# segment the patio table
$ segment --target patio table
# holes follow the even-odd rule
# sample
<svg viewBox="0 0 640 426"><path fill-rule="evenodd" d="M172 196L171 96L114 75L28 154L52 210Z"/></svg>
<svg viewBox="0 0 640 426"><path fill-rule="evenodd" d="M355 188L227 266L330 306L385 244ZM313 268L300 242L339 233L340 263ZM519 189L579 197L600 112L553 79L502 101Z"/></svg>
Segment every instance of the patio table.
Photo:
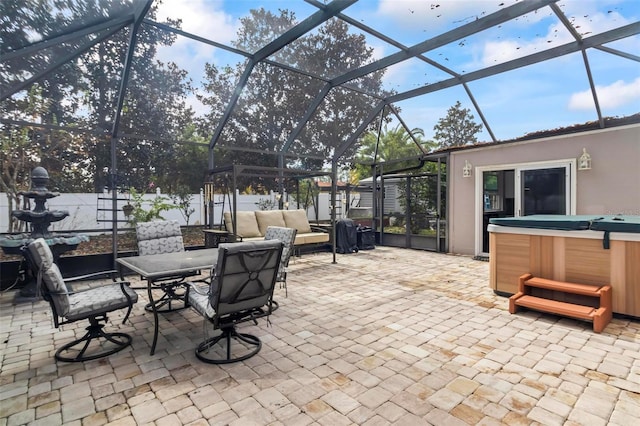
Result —
<svg viewBox="0 0 640 426"><path fill-rule="evenodd" d="M186 277L200 270L213 268L217 264L218 252L217 248L205 249L140 256L125 257L116 259L118 264L140 275L143 279L147 281L147 288L149 300L154 317L154 332L153 341L150 354L153 355L156 347L158 335L158 314L153 297L153 290L159 288L155 283L173 277Z"/></svg>

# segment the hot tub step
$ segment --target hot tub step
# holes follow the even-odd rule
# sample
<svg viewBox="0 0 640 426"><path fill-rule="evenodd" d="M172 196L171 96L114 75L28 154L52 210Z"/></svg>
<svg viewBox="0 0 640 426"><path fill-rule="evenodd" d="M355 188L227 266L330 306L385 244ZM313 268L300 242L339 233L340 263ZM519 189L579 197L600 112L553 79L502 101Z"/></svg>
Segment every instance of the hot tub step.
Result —
<svg viewBox="0 0 640 426"><path fill-rule="evenodd" d="M611 287L607 285L598 286L586 284L572 283L535 277L530 274L523 274L519 280L519 292L509 298L509 311L515 314L520 306L535 310L579 319L592 320L594 332L601 332L612 319L612 308ZM597 307L572 303L530 295L533 287L556 292L590 297L596 299Z"/></svg>
<svg viewBox="0 0 640 426"><path fill-rule="evenodd" d="M595 297L600 297L600 291L604 286L572 283L556 281L537 277L534 277L527 280L526 284L531 287L553 290L573 294Z"/></svg>
<svg viewBox="0 0 640 426"><path fill-rule="evenodd" d="M557 301L533 296L524 295L515 300L515 305L541 311L558 314L559 315L590 320L596 313L597 309L592 307Z"/></svg>

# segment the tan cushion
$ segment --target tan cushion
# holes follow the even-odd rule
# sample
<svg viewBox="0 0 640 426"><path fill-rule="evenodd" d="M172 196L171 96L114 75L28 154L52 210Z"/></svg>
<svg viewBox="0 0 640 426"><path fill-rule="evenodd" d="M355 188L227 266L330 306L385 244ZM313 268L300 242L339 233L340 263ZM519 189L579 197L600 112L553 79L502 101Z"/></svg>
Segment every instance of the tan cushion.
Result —
<svg viewBox="0 0 640 426"><path fill-rule="evenodd" d="M322 243L330 241L330 237L329 233L319 232L310 232L312 233L297 234L295 240L294 245L315 244Z"/></svg>
<svg viewBox="0 0 640 426"><path fill-rule="evenodd" d="M268 226L286 227L285 222L283 218L283 210L266 210L264 211L255 211L255 215L261 235L264 236L266 232Z"/></svg>
<svg viewBox="0 0 640 426"><path fill-rule="evenodd" d="M224 212L223 216L224 218L225 227L228 232L234 234L233 225L231 214L230 212Z"/></svg>
<svg viewBox="0 0 640 426"><path fill-rule="evenodd" d="M308 233L312 232L310 226L307 216L306 211L302 209L296 210L287 210L283 212L284 221L286 225L281 225L289 228L293 228L297 230L298 234L304 233Z"/></svg>
<svg viewBox="0 0 640 426"><path fill-rule="evenodd" d="M258 237L262 236L256 220L256 217L253 211L236 211L236 217L237 231L234 233L241 237ZM229 226L232 228L232 225ZM225 220L226 223L226 217Z"/></svg>

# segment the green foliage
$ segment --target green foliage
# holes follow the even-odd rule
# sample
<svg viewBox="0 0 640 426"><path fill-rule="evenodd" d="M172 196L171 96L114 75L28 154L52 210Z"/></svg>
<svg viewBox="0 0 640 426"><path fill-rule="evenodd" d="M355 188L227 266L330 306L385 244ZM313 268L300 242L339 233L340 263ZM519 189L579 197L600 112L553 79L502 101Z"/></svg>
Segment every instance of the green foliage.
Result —
<svg viewBox="0 0 640 426"><path fill-rule="evenodd" d="M183 188L179 190L188 190L189 193L198 193L205 180L208 167L208 140L198 133L194 123L187 125L181 136L182 140L194 142L189 144L181 144L176 147L175 156L173 159L173 167L171 171L165 178L160 180L159 184L162 188L166 188L168 192L175 192L174 187Z"/></svg>
<svg viewBox="0 0 640 426"><path fill-rule="evenodd" d="M413 157L417 158L422 152L429 152L436 146L432 141L424 140L424 132L418 128L412 129L411 134L403 127L399 125L389 130L385 124L382 132L379 137L377 131L371 131L365 134L360 142L360 146L355 159L359 162L354 167L354 174L351 179L360 180L364 178L372 176L372 171L369 164L386 162ZM412 160L392 164L391 169L399 169L417 165L417 161Z"/></svg>
<svg viewBox="0 0 640 426"><path fill-rule="evenodd" d="M277 207L275 201L269 198L260 198L255 204L258 206L259 210L263 211L268 210L273 210Z"/></svg>
<svg viewBox="0 0 640 426"><path fill-rule="evenodd" d="M6 192L8 201L7 208L7 217L11 218L9 222L8 232L24 231L26 227L26 222L20 221L10 215L12 210L23 208L20 205L20 196L18 192L29 189L29 172L36 164L27 129L10 129L4 128L0 134L0 192Z"/></svg>
<svg viewBox="0 0 640 426"><path fill-rule="evenodd" d="M483 126L474 122L474 117L469 109L462 107L460 101L457 101L455 105L448 109L447 114L444 118L439 119L437 124L434 127L434 138L438 143L441 148L445 148L476 143L477 139L476 134L482 130Z"/></svg>
<svg viewBox="0 0 640 426"><path fill-rule="evenodd" d="M318 185L311 179L304 179L299 181L298 189L300 196L300 200L297 199L296 191L291 191L289 194L292 200L292 204L296 204L300 205L302 209L306 210L315 203L315 200L318 195L320 191Z"/></svg>
<svg viewBox="0 0 640 426"><path fill-rule="evenodd" d="M435 175L411 177L411 185L409 198L407 200L406 188L403 184L399 189L398 199L401 206L406 213L410 204L411 215L409 222L411 233L416 234L424 234L424 230L433 228L433 216L446 217L446 207L443 202L442 209L439 213L437 207L438 188L437 175L437 164L429 163L423 167L422 172L431 173ZM446 182L445 168L442 164L440 194L441 200L446 200L446 187L443 182Z"/></svg>
<svg viewBox="0 0 640 426"><path fill-rule="evenodd" d="M288 139L291 129L296 128L307 107L322 89L325 82L263 63L255 66L218 143L222 147L231 145L276 153ZM325 161L353 132L354 124L363 121L372 106L372 100L353 91L336 88L330 91L318 109L288 150L302 156L296 159L286 159L286 165L309 170L321 170ZM364 36L349 31L349 26L341 20L334 19L328 21L313 32L299 38L291 45L275 53L272 58L313 74L326 75L328 69L333 76L372 62L374 50L368 46ZM295 14L281 9L278 15L259 8L243 19L236 38L235 47L251 52L256 51L275 39L297 23ZM201 125L202 133L211 132L211 123L217 123L235 89L239 78L245 70L245 63L240 62L234 67L218 68L210 63L206 66L205 95L199 98L211 111ZM216 163L220 165L233 163L272 167L278 164L276 156L253 151L240 152L229 150L216 157ZM351 82L367 91L384 95L381 71ZM277 190L277 183L273 179L261 181L261 177L242 177L238 185Z"/></svg>
<svg viewBox="0 0 640 426"><path fill-rule="evenodd" d="M92 129L92 133L28 128L28 136L33 146L38 148L40 165L48 169L54 189L65 192L101 190L109 181L108 170L112 163L109 136L114 122L123 63L130 39L129 30L123 30L90 48L75 59L66 63L28 88L27 96L15 95L3 101L3 116L17 120ZM153 177L164 188L170 188L172 174L179 151L175 142L180 139L180 133L194 113L186 105L186 97L193 90L185 72L173 63L164 63L157 60L157 47L172 44L176 38L174 34L143 24L138 34L127 93L118 129L123 134L148 135L160 141L151 141L138 138L118 138L118 171L128 186L141 187ZM131 12L141 3L129 0L109 0L98 2L91 0L41 0L37 1L0 1L0 38L3 52L17 51L40 40L50 40L88 25ZM25 80L24 76L35 75L60 58L83 47L88 41L87 37L78 37L39 51L24 58L3 63L3 76L9 83ZM158 4L153 4L146 18L154 21ZM180 22L168 19L166 23L180 29ZM203 177L207 166L199 172Z"/></svg>
<svg viewBox="0 0 640 426"><path fill-rule="evenodd" d="M138 192L132 187L130 190L130 199L129 204L134 208L129 218L129 223L134 227L136 223L143 222L148 222L157 219L164 219L160 213L174 209L179 208L176 204L169 203L170 198L158 195L150 202L144 199L144 193Z"/></svg>
<svg viewBox="0 0 640 426"><path fill-rule="evenodd" d="M179 186L174 192L170 194L170 198L175 206L180 212L184 218L188 227L190 220L190 216L195 212L195 208L191 208L191 203L193 199L193 196L188 187L183 186Z"/></svg>

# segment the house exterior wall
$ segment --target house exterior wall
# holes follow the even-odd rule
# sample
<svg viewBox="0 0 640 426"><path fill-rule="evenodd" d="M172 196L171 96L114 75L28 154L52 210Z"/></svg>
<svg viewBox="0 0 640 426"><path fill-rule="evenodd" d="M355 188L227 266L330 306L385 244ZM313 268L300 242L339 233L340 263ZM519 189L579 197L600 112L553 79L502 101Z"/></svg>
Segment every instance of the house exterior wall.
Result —
<svg viewBox="0 0 640 426"><path fill-rule="evenodd" d="M576 174L576 214L594 215L607 214L617 214L640 215L640 125L636 124L609 129L599 130L527 141L486 146L451 152L450 160L449 203L449 252L472 255L476 254L476 213L475 198L476 179L481 178L477 172L477 167L527 163L571 159L578 159L585 148L592 158L592 170L578 170ZM474 166L471 178L463 178L463 169L466 159Z"/></svg>

